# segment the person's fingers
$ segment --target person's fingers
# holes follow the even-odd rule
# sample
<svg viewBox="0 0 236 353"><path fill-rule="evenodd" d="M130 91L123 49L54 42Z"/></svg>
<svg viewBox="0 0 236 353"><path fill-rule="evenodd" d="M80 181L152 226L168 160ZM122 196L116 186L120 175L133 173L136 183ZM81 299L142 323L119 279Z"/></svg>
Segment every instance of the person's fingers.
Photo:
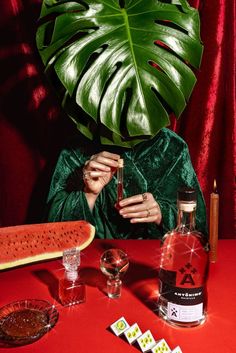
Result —
<svg viewBox="0 0 236 353"><path fill-rule="evenodd" d="M122 207L119 212L125 218L129 218L131 223L151 222L155 222L159 224L161 220L161 215L160 208L158 204L155 200L152 194L145 192L147 193L135 195L120 201L119 205Z"/></svg>
<svg viewBox="0 0 236 353"><path fill-rule="evenodd" d="M133 211L133 207L135 207L138 211L146 209L155 207L156 203L156 202L152 194L150 193L143 193L145 194L140 194L134 195L130 197L124 199L120 201L120 206L126 210L127 207L131 208L130 209L130 211Z"/></svg>
<svg viewBox="0 0 236 353"><path fill-rule="evenodd" d="M96 160L90 160L88 164L86 165L86 169L89 170L93 170L110 171L111 169L111 168L108 163L105 162L101 163Z"/></svg>
<svg viewBox="0 0 236 353"><path fill-rule="evenodd" d="M107 171L112 171L112 172L117 169L118 165L119 155L110 153L105 151L102 152L91 156L91 158L87 161L85 163L84 169L87 170L94 170L92 169L98 170Z"/></svg>
<svg viewBox="0 0 236 353"><path fill-rule="evenodd" d="M138 216L134 215L130 220L131 223L145 223L154 222L158 224L160 224L161 218L161 214L158 204L157 206L151 209L147 209L146 212L145 216L143 217Z"/></svg>
<svg viewBox="0 0 236 353"><path fill-rule="evenodd" d="M140 217L136 218L133 218L129 221L132 223L151 223L156 222L157 218L157 215L149 217L138 218Z"/></svg>
<svg viewBox="0 0 236 353"><path fill-rule="evenodd" d="M139 195L134 195L130 197L124 199L120 201L120 206L123 207L134 204L139 204L143 203L143 198L141 194L137 194Z"/></svg>
<svg viewBox="0 0 236 353"><path fill-rule="evenodd" d="M108 172L98 171L92 171L94 170L90 171L90 170L88 171L84 170L83 173L83 177L85 180L89 180L94 178L96 179L101 177L105 177L109 176L109 173Z"/></svg>
<svg viewBox="0 0 236 353"><path fill-rule="evenodd" d="M159 210L156 204L155 205L155 206L151 208L146 207L145 209L142 208L141 210L139 206L137 206L131 207L120 210L120 214L123 215L124 218L148 218L157 215L159 212Z"/></svg>

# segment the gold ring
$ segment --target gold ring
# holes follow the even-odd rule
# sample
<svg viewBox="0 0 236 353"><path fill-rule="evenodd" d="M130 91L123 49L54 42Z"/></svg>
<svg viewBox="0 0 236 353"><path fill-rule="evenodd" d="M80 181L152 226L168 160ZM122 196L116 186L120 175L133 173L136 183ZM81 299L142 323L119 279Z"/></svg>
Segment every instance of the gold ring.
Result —
<svg viewBox="0 0 236 353"><path fill-rule="evenodd" d="M90 172L88 171L83 171L83 179L85 180L89 180L90 178Z"/></svg>
<svg viewBox="0 0 236 353"><path fill-rule="evenodd" d="M147 200L147 196L146 193L144 193L142 194L143 202Z"/></svg>

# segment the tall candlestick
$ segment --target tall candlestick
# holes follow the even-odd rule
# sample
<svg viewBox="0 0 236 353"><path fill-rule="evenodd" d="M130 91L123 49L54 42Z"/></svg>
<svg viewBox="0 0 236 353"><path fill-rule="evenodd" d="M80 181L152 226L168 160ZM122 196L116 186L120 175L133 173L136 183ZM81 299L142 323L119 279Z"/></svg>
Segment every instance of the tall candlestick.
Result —
<svg viewBox="0 0 236 353"><path fill-rule="evenodd" d="M212 262L216 262L217 258L217 254L218 236L218 231L219 211L219 195L217 191L216 184L216 180L214 180L214 186L213 191L210 196L210 230L209 234L210 248L210 261Z"/></svg>

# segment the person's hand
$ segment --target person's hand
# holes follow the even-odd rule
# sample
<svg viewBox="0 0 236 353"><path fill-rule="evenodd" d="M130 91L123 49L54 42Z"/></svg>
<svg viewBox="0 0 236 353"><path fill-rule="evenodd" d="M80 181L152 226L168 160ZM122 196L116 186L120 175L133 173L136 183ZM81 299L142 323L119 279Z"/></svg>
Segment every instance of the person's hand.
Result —
<svg viewBox="0 0 236 353"><path fill-rule="evenodd" d="M117 169L118 165L118 161L121 157L117 154L115 154L105 151L99 153L94 155L87 161L86 161L85 165L83 169L83 178L85 185L85 193L89 194L98 195L104 187L105 185L109 183Z"/></svg>
<svg viewBox="0 0 236 353"><path fill-rule="evenodd" d="M119 202L120 209L119 213L125 218L129 218L131 223L152 222L160 224L162 216L160 208L158 204L151 193L145 192L147 193L135 195L128 198L124 199Z"/></svg>

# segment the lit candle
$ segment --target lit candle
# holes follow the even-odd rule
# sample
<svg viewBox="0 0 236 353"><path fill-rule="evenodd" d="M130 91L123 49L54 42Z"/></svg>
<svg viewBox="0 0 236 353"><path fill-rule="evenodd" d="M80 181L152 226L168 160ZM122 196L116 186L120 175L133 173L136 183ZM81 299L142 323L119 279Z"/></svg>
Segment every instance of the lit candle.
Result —
<svg viewBox="0 0 236 353"><path fill-rule="evenodd" d="M209 229L210 253L210 261L212 262L216 262L217 258L217 254L218 236L218 229L219 209L219 195L217 191L216 184L216 180L214 180L214 186L213 191L210 196L210 225Z"/></svg>

